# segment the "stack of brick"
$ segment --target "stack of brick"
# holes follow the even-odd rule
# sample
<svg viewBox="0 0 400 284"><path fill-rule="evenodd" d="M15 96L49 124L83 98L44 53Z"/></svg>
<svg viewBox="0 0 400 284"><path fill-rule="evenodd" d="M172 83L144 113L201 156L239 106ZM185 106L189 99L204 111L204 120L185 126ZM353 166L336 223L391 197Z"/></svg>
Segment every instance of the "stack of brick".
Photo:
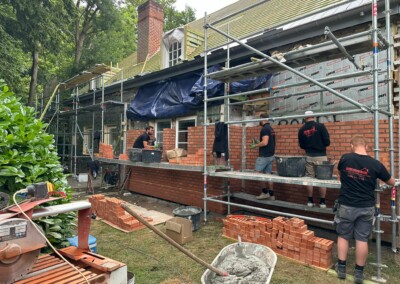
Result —
<svg viewBox="0 0 400 284"><path fill-rule="evenodd" d="M127 154L123 154L123 153L119 155L119 160L129 160L129 156Z"/></svg>
<svg viewBox="0 0 400 284"><path fill-rule="evenodd" d="M98 217L125 231L129 232L146 227L137 220L137 219L125 212L125 211L121 206L122 201L116 198L105 198L105 195L100 194L89 196L89 201L92 206L92 211L95 212ZM149 222L153 221L152 219L147 217L142 217Z"/></svg>
<svg viewBox="0 0 400 284"><path fill-rule="evenodd" d="M296 218L289 219L282 217L277 217L272 220L266 218L254 217L239 215L229 215L222 221L224 222L223 235L230 238L237 239L239 235L243 241L261 244L269 247L279 254L296 260L306 264L327 269L332 266L332 257L333 241L317 237L315 237L314 232L309 230L303 220Z"/></svg>
<svg viewBox="0 0 400 284"><path fill-rule="evenodd" d="M113 159L114 157L113 153L113 149L112 145L111 145L100 143L99 148L99 156L108 159Z"/></svg>
<svg viewBox="0 0 400 284"><path fill-rule="evenodd" d="M197 150L195 154L188 154L187 157L179 157L177 158L169 159L169 163L174 164L188 165L197 166L203 166L204 164L204 148L201 148Z"/></svg>

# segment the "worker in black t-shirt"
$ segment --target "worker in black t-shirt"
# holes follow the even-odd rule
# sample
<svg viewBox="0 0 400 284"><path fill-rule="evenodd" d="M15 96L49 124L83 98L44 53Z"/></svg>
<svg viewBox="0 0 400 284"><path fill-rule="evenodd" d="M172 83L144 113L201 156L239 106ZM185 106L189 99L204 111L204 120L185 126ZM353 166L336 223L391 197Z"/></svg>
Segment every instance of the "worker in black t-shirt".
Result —
<svg viewBox="0 0 400 284"><path fill-rule="evenodd" d="M326 149L330 144L330 139L329 134L324 124L314 121L314 115L312 111L306 111L304 114L308 116L305 119L305 123L299 130L298 135L298 139L300 148L304 149L306 153L306 176L314 178L315 174L314 165L316 165L328 161L326 153ZM325 198L326 194L326 188L321 186L319 190L320 196L320 208L326 208ZM307 186L308 199L307 206L314 207L313 194L313 186Z"/></svg>
<svg viewBox="0 0 400 284"><path fill-rule="evenodd" d="M146 149L154 149L154 146L151 146L151 136L155 135L154 134L154 130L153 126L148 126L145 128L145 132L138 137L135 141L133 145L133 148Z"/></svg>
<svg viewBox="0 0 400 284"><path fill-rule="evenodd" d="M335 266L339 278L346 279L346 262L349 245L349 240L354 238L356 242L356 262L354 274L355 283L363 283L363 269L365 265L368 254L368 239L372 231L374 215L375 193L377 178L394 187L395 182L382 163L368 155L366 149L366 139L359 135L352 138L351 143L352 153L344 154L341 158L338 165L338 170L340 174L341 187L338 201L339 205L335 218L336 230L338 234L337 246L338 248L338 261Z"/></svg>
<svg viewBox="0 0 400 284"><path fill-rule="evenodd" d="M275 133L268 120L269 116L266 114L261 114L260 117L266 119L260 122L262 128L260 132L260 142L251 145L250 148L252 149L259 148L259 156L256 161L255 170L261 173L272 173L272 166L275 159L274 155L275 153ZM268 190L265 182L264 186L260 195L255 198L260 200L264 199L275 200L273 189L273 183L268 181Z"/></svg>

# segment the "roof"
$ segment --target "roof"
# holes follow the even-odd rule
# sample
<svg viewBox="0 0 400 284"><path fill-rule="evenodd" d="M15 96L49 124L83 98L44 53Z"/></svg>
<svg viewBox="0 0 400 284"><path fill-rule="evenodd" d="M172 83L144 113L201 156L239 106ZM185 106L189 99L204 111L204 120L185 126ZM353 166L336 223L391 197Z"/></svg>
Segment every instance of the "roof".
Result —
<svg viewBox="0 0 400 284"><path fill-rule="evenodd" d="M240 13L216 25L215 27L225 31L229 21L229 34L236 38L242 38L266 31L275 27L295 20L310 14L315 13L334 5L353 1L342 0L263 0L240 0L236 2L208 15L208 22L210 23L238 12ZM160 70L162 65L161 58L161 52L160 50L145 63L137 63L136 58L136 52L132 54L122 61L119 66L122 70L123 74L116 74L108 83L119 81L121 78L128 79L140 74ZM208 48L213 49L226 44L226 38L216 32L208 29ZM185 29L204 38L204 17L186 25ZM186 54L186 60L191 60L200 54L204 51L204 45L200 45L189 54ZM258 3L262 3L246 11L245 9Z"/></svg>

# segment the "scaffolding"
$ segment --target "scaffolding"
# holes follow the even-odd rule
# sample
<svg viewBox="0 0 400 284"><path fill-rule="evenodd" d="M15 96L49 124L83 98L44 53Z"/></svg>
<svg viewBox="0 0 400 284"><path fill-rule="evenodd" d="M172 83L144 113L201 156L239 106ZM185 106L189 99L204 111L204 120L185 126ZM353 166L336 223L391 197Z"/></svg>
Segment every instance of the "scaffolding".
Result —
<svg viewBox="0 0 400 284"><path fill-rule="evenodd" d="M126 112L128 105L123 99L123 80L121 80L119 100L105 100L105 74L115 71L115 68L100 64L71 78L64 82L59 84L60 87L55 97L55 101L53 106L49 125L53 125L53 131L60 158L63 160L65 166L65 159L69 160L69 164L68 168L75 178L78 174L78 164L81 159L89 159L94 162L94 152L96 144L104 142L105 135L116 134L105 130L105 111L116 108L122 108L124 113L120 115L119 124L122 130L117 133L119 137L118 141L123 140L122 145L118 145L119 153L125 153L125 147L127 124ZM71 91L72 100L71 103L72 107L65 110L61 110L60 93L65 91ZM79 123L79 115L91 114L91 126L89 130L82 129ZM91 98L89 103L83 104L80 101L80 88L86 89L88 83L87 93ZM97 132L95 124L100 122L96 121L95 113L101 113L100 128ZM82 140L82 153L78 153L78 135ZM63 126L62 120L66 118L67 120ZM70 131L65 131L66 128L70 128Z"/></svg>
<svg viewBox="0 0 400 284"><path fill-rule="evenodd" d="M320 110L315 116L354 114L357 113L372 114L374 122L374 158L379 160L379 115L384 115L388 117L390 172L394 175L394 152L393 121L394 117L393 96L393 37L391 23L390 0L385 0L385 17L386 39L378 29L378 5L377 0L373 0L371 5L372 11L372 21L370 30L350 35L339 39L326 27L324 33L329 41L307 47L303 49L286 52L284 56L285 62L258 50L229 34L229 23L226 32L215 26L231 17L263 3L262 1L226 17L212 23L208 23L206 12L204 19L204 160L204 198L204 220L207 221L207 202L215 202L227 205L228 215L232 206L248 209L265 213L301 218L306 220L323 224L332 225L333 221L281 212L232 202L231 198L244 193L231 193L229 183L226 186L226 193L218 196L207 196L207 176L229 179L251 180L335 188L340 188L339 181L328 181L311 178L290 178L274 175L245 172L245 151L242 150L242 171L211 172L207 172L207 127L214 123L207 123L207 107L209 102L223 100L228 114L231 105L242 105L267 100L274 100L318 92L322 95L320 100L324 99L323 92L330 93L350 104L349 108L323 112L323 103ZM222 97L208 98L207 93L207 80L212 79L227 83L267 73L271 74L283 70L287 70L304 79L306 82L276 86L259 90L235 94L225 93ZM382 189L377 185L375 191L376 207L376 220L374 232L376 236L376 275L373 279L378 282L386 282L381 273L383 266L381 259L381 221L389 221L392 225L392 251L397 253L396 242L396 228L399 218L396 212L396 187L391 190L391 215L383 215L380 210L380 193ZM356 67L357 71L343 75L326 77L316 80L290 66L304 66L310 63L326 61L339 55L346 58ZM340 87L339 89L348 88L364 85L372 85L373 91L373 106L368 106L349 97L324 82L345 78L361 76L367 74L372 76L372 81ZM227 51L226 68L218 72L208 73L208 33L209 29L227 38L226 47ZM231 103L231 99L278 90L292 86L298 86L312 83L321 89L294 94L272 96ZM232 44L240 45L261 58L252 58L252 62L229 68L230 56L229 49ZM368 70L357 62L351 54L357 54L370 50L372 40L372 51L373 63L372 68ZM242 125L242 148L246 150L246 136L245 123L254 122L259 122L266 119L253 119L233 120L227 115L224 123L229 125L236 124ZM378 69L378 48L387 49L387 67L385 71ZM379 91L377 86L381 83L387 83L387 104L379 105ZM277 121L304 118L305 115L282 115L274 116L270 108L270 121ZM380 81L378 76L383 74L387 77ZM284 202L280 202L278 206L286 207Z"/></svg>

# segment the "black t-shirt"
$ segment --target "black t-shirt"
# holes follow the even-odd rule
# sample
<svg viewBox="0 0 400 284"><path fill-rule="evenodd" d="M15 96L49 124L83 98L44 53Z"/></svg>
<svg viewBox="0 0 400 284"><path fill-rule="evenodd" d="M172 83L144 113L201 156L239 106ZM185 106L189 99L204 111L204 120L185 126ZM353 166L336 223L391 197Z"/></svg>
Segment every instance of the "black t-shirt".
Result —
<svg viewBox="0 0 400 284"><path fill-rule="evenodd" d="M305 150L308 156L326 156L326 149L330 144L330 139L329 134L324 124L313 121L309 121L304 124L299 130L298 135L298 139L300 147Z"/></svg>
<svg viewBox="0 0 400 284"><path fill-rule="evenodd" d="M387 170L381 162L367 155L361 155L354 153L347 154L344 154L339 161L338 168L340 175L341 186L339 198L339 203L345 205L353 207L373 207L375 203L374 191L376 186L376 180L379 179L385 182L389 180L391 177Z"/></svg>
<svg viewBox="0 0 400 284"><path fill-rule="evenodd" d="M149 142L150 141L150 137L147 133L143 133L143 134L139 136L136 140L133 145L133 148L138 148L142 149L144 148L144 144L143 141L145 141Z"/></svg>
<svg viewBox="0 0 400 284"><path fill-rule="evenodd" d="M273 129L270 125L269 123L265 123L260 132L260 141L262 141L262 139L264 136L268 136L269 138L267 146L259 147L259 156L262 157L270 157L274 155L275 153L275 133Z"/></svg>

